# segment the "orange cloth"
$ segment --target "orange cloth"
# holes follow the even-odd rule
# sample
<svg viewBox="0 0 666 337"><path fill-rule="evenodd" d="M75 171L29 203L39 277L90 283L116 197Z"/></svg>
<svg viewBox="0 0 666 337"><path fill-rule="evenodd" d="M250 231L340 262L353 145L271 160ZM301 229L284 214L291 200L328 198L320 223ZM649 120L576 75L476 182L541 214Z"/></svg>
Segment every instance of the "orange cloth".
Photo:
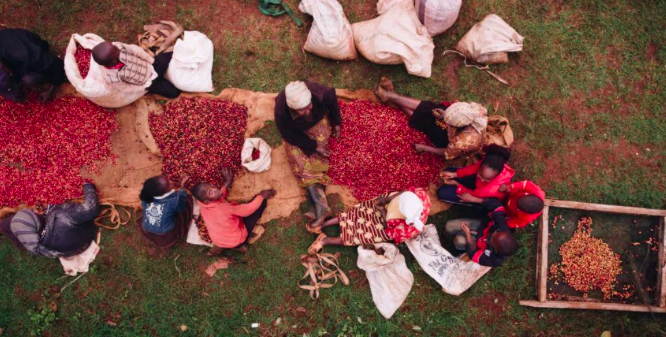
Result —
<svg viewBox="0 0 666 337"><path fill-rule="evenodd" d="M197 201L200 207L200 211L213 244L222 248L234 248L246 241L248 233L242 218L250 215L256 211L261 205L264 199L262 196L258 195L249 203L240 205L226 201L227 192L226 188L222 188L222 197L217 201L211 202L207 204Z"/></svg>

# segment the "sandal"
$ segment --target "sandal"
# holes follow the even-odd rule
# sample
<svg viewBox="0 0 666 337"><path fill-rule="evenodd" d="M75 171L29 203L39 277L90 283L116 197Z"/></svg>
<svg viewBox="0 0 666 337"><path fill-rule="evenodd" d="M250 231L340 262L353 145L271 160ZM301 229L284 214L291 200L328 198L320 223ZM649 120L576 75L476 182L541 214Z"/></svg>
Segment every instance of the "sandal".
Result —
<svg viewBox="0 0 666 337"><path fill-rule="evenodd" d="M308 254L313 255L314 255L322 251L324 246L323 241L323 240L328 237L323 233L321 233L311 245L308 249Z"/></svg>
<svg viewBox="0 0 666 337"><path fill-rule="evenodd" d="M311 226L311 223L307 223L306 225L306 229L309 233L314 234L321 234L322 232L322 227L320 226Z"/></svg>

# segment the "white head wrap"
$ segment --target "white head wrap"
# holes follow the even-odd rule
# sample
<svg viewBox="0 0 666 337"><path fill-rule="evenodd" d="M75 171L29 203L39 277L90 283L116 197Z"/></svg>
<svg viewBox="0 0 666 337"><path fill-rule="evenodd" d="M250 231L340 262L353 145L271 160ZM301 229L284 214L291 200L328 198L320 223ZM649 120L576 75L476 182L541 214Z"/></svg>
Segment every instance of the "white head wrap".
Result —
<svg viewBox="0 0 666 337"><path fill-rule="evenodd" d="M478 132L481 133L487 128L487 110L481 105L477 103L455 102L445 110L443 116L445 123L454 127L458 128L470 125Z"/></svg>
<svg viewBox="0 0 666 337"><path fill-rule="evenodd" d="M424 226L423 222L420 219L424 207L422 202L415 193L411 192L403 192L399 197L399 209L401 213L405 216L405 220L407 224L413 224L417 230L422 231Z"/></svg>
<svg viewBox="0 0 666 337"><path fill-rule="evenodd" d="M287 105L292 109L297 110L302 109L308 106L311 102L312 95L306 85L303 81L295 81L291 82L286 86L285 91Z"/></svg>

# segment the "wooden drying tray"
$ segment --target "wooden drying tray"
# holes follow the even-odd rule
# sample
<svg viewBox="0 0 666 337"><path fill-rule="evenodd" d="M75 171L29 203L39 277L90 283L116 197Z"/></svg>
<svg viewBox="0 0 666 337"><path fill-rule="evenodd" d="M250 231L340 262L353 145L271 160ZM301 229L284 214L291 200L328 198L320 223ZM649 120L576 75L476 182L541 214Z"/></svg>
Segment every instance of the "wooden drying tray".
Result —
<svg viewBox="0 0 666 337"><path fill-rule="evenodd" d="M630 207L585 203L550 199L546 199L543 212L539 219L539 228L537 244L537 284L538 300L519 300L520 305L541 308L578 309L608 310L642 312L666 313L666 271L664 265L666 260L665 243L666 210L660 210ZM651 216L659 218L658 276L656 305L644 305L613 303L561 301L548 301L547 296L549 227L549 207L619 214Z"/></svg>

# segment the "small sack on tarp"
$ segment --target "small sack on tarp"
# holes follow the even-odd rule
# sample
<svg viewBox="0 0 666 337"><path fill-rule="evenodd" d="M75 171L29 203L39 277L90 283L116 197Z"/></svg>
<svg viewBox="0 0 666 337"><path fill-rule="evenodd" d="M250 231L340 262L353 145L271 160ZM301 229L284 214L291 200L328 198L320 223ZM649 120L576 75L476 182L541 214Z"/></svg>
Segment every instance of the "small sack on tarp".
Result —
<svg viewBox="0 0 666 337"><path fill-rule="evenodd" d="M428 32L431 36L435 36L444 32L450 28L454 24L458 17L462 3L462 0L415 0L415 7L417 15L421 23L426 27Z"/></svg>
<svg viewBox="0 0 666 337"><path fill-rule="evenodd" d="M432 64L434 57L434 44L425 27L421 23L415 13L413 3L409 0L392 4L385 13L374 19L352 24L352 29L355 43L358 50L364 57L373 63L393 65L404 63L409 74L427 78L431 76Z"/></svg>
<svg viewBox="0 0 666 337"><path fill-rule="evenodd" d="M486 64L508 63L508 52L517 52L523 50L523 40L525 39L503 20L498 16L494 14L489 14L482 21L476 24L470 29L457 44L455 49L477 63Z"/></svg>
<svg viewBox="0 0 666 337"><path fill-rule="evenodd" d="M491 269L471 261L464 261L454 256L442 247L437 231L434 225L428 224L421 233L414 238L406 241L407 246L423 270L442 286L443 291L454 296L458 296L464 292Z"/></svg>
<svg viewBox="0 0 666 337"><path fill-rule="evenodd" d="M77 65L75 56L77 44L86 49L92 50L98 44L105 40L94 34L89 33L84 35L73 34L65 51L64 63L65 71L69 81L76 90L91 101L103 107L112 108L119 108L130 104L142 97L147 93L147 88L153 81L148 81L145 86L129 85L112 85L108 83L104 76L100 65L95 62L91 56L90 67L87 77L83 78Z"/></svg>
<svg viewBox="0 0 666 337"><path fill-rule="evenodd" d="M205 35L197 31L185 31L183 39L178 39L173 48L173 55L166 74L166 77L174 86L183 91L190 92L210 92L214 90L212 79L212 72L214 56L214 46L212 41Z"/></svg>
<svg viewBox="0 0 666 337"><path fill-rule="evenodd" d="M246 138L241 152L241 165L251 172L259 173L270 169L271 163L271 148L262 138ZM252 159L254 150L259 150L259 157L256 159Z"/></svg>
<svg viewBox="0 0 666 337"><path fill-rule="evenodd" d="M302 0L298 7L300 11L313 16L313 23L303 48L304 50L319 56L335 60L352 60L357 58L357 54L353 39L351 26L344 13L342 6L335 0Z"/></svg>
<svg viewBox="0 0 666 337"><path fill-rule="evenodd" d="M357 266L361 269L365 271L371 290L373 301L382 315L386 318L391 318L394 313L403 303L411 290L414 279L413 275L407 266L404 257L395 245L388 243L379 243L374 245L375 249L384 249L384 255L377 254L375 250L364 249L363 246L358 246L358 253Z"/></svg>

